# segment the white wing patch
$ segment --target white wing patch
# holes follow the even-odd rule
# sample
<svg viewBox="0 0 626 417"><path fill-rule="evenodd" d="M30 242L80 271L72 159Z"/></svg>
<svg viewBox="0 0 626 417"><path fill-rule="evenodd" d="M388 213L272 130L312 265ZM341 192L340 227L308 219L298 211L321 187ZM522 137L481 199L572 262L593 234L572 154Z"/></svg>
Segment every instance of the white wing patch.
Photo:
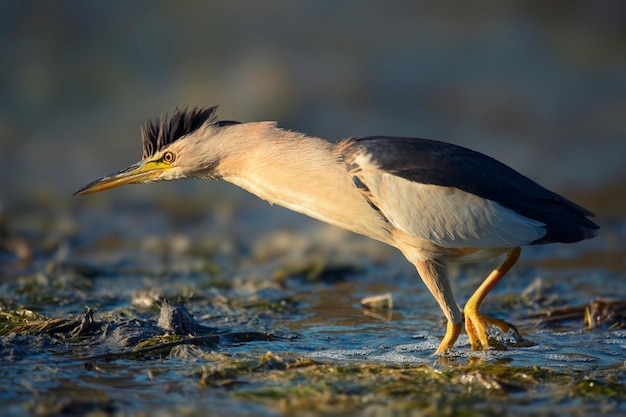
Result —
<svg viewBox="0 0 626 417"><path fill-rule="evenodd" d="M528 244L544 236L546 232L544 224L520 215L493 201L487 200L456 188L417 183L391 174L365 169L361 176L372 194L373 202L393 225L406 234L430 241L440 246L448 248L491 248L514 247ZM361 167L368 166L361 161Z"/></svg>

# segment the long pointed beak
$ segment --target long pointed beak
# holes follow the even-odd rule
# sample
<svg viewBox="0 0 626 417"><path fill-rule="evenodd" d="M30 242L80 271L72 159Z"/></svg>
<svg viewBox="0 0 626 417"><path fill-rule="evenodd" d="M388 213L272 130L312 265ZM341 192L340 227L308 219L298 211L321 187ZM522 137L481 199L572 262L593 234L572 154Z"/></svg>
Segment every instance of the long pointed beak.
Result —
<svg viewBox="0 0 626 417"><path fill-rule="evenodd" d="M78 191L73 195L81 195L93 193L128 184L142 183L156 180L156 177L163 171L164 167L160 164L150 161L147 162L141 161L129 167L106 176L90 183Z"/></svg>

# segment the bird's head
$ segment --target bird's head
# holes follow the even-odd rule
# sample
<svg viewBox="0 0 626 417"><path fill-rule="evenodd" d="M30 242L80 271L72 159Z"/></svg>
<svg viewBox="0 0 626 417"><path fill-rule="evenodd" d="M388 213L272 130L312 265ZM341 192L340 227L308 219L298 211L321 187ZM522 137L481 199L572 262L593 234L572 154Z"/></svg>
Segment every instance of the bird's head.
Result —
<svg viewBox="0 0 626 417"><path fill-rule="evenodd" d="M218 156L199 148L206 145L207 129L216 129L238 123L227 121L216 121L216 106L207 109L177 110L171 118L163 117L156 121L149 120L141 129L143 152L142 160L135 164L90 183L75 193L75 195L87 194L106 190L121 185L180 179L195 176L212 177L212 167L218 163Z"/></svg>

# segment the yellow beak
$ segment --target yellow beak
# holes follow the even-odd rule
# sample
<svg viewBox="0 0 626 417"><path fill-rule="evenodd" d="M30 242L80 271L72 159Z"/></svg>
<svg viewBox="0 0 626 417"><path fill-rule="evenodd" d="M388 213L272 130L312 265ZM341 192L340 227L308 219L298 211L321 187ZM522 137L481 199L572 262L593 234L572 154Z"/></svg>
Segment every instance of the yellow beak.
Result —
<svg viewBox="0 0 626 417"><path fill-rule="evenodd" d="M156 161L141 161L129 167L92 182L73 194L76 195L81 195L93 193L128 184L132 184L149 182L157 180L161 173L172 166Z"/></svg>

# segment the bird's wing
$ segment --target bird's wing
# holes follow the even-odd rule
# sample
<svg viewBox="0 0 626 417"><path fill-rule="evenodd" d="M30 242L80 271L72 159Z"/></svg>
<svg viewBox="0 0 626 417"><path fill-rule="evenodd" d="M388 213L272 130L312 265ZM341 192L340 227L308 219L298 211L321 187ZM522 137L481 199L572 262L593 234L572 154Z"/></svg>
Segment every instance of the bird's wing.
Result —
<svg viewBox="0 0 626 417"><path fill-rule="evenodd" d="M428 240L445 247L510 247L534 243L571 242L594 236L598 227L586 217L592 215L589 211L546 189L507 166L486 155L448 143L416 138L368 137L343 141L339 147L356 185L393 225L405 233Z"/></svg>

